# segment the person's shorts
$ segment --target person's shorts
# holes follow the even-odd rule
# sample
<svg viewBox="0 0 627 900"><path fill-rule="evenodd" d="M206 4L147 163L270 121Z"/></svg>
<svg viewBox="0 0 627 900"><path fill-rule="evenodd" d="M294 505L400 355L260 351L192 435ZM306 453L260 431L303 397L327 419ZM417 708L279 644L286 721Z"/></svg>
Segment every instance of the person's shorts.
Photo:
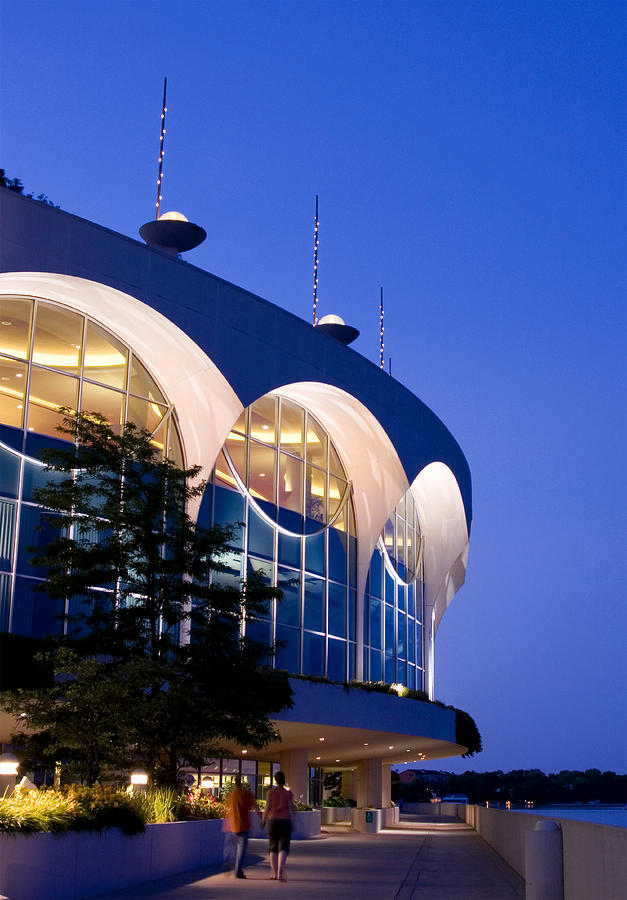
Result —
<svg viewBox="0 0 627 900"><path fill-rule="evenodd" d="M291 820L273 819L269 819L268 824L269 853L284 851L289 854L292 825Z"/></svg>

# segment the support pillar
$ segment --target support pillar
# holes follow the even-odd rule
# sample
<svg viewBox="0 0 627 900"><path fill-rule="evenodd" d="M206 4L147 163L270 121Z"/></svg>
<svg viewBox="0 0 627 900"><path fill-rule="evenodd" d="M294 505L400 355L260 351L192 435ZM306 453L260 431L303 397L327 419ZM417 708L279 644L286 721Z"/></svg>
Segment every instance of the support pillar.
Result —
<svg viewBox="0 0 627 900"><path fill-rule="evenodd" d="M358 763L357 774L357 796L356 798L358 807L373 807L378 809L382 808L382 781L383 767L381 757L362 760Z"/></svg>
<svg viewBox="0 0 627 900"><path fill-rule="evenodd" d="M385 810L391 806L391 764L382 764L382 801L381 805Z"/></svg>
<svg viewBox="0 0 627 900"><path fill-rule="evenodd" d="M344 798L355 800L355 780L354 776L355 774L353 770L342 770L342 780L341 793Z"/></svg>
<svg viewBox="0 0 627 900"><path fill-rule="evenodd" d="M286 777L286 781L296 800L308 803L309 778L308 753L306 749L296 749L289 751L284 751L280 752L279 757L280 766Z"/></svg>

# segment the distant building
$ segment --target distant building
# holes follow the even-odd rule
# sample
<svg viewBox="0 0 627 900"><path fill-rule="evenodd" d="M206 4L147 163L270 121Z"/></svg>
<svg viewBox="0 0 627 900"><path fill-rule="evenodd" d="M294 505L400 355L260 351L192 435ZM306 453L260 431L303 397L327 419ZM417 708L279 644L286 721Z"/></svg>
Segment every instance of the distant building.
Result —
<svg viewBox="0 0 627 900"><path fill-rule="evenodd" d="M58 630L59 603L34 590L44 573L29 564L29 547L49 541L46 513L33 503L33 490L46 478L38 458L41 448L58 440L59 408L99 410L117 427L128 418L152 432L154 445L176 461L201 465L210 483L195 512L201 524L240 522L223 577L235 584L253 570L284 589L284 596L255 627L257 637L285 642L276 655L275 666L333 681L384 681L434 693L434 635L445 609L464 581L471 519L471 483L468 465L457 443L436 415L399 383L343 343L355 331L336 318L317 329L271 303L177 258L184 218L148 224L148 246L51 207L0 188L0 630L39 637ZM342 769L359 805L384 806L389 798L389 765L408 759L447 757L464 751L456 741L454 712L436 706L324 683L294 681L296 705L276 718L282 745L248 758L234 745L231 759L211 762L205 769L217 782L240 772L258 785L269 779L273 762L286 770L295 794L318 796L322 769ZM10 723L0 721L0 738L6 741Z"/></svg>

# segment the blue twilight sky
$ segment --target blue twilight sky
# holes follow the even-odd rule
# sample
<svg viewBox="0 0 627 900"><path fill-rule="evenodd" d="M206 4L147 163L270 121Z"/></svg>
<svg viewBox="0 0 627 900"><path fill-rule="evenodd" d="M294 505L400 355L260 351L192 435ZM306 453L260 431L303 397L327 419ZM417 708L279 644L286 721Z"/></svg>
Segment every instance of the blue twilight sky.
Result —
<svg viewBox="0 0 627 900"><path fill-rule="evenodd" d="M472 712L487 748L475 759L435 763L450 770L513 768L627 770L625 618L626 473L625 134L626 130L625 5L621 2L488 2L429 2L179 1L38 2L2 0L0 164L36 194L43 192L64 209L131 236L154 214L162 79L169 77L163 210L178 209L207 229L209 239L186 259L311 320L313 210L315 193L320 195L320 315L336 312L362 331L354 350L377 361L379 287L385 286L387 351L395 376L437 412L461 444L474 476L474 519L467 581L445 616L436 641L436 697Z"/></svg>

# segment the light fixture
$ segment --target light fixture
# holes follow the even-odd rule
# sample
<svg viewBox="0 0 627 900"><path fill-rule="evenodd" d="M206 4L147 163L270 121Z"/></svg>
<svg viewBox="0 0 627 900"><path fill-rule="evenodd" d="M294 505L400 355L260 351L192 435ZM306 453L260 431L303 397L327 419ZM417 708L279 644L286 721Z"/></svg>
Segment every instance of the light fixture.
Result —
<svg viewBox="0 0 627 900"><path fill-rule="evenodd" d="M242 750L241 752L242 754L246 754L249 752L246 750Z"/></svg>
<svg viewBox="0 0 627 900"><path fill-rule="evenodd" d="M317 761L320 761L321 759L320 755L319 757L318 755L316 758Z"/></svg>
<svg viewBox="0 0 627 900"><path fill-rule="evenodd" d="M15 789L17 771L19 763L17 757L13 754L8 752L0 755L0 798L4 797L8 797L12 795Z"/></svg>
<svg viewBox="0 0 627 900"><path fill-rule="evenodd" d="M132 771L130 779L132 791L142 792L145 791L148 781L148 774L144 768L137 768Z"/></svg>
<svg viewBox="0 0 627 900"><path fill-rule="evenodd" d="M325 738L323 737L319 737L319 741L325 741Z"/></svg>
<svg viewBox="0 0 627 900"><path fill-rule="evenodd" d="M16 776L19 763L17 758L14 754L7 752L0 755L0 776Z"/></svg>

